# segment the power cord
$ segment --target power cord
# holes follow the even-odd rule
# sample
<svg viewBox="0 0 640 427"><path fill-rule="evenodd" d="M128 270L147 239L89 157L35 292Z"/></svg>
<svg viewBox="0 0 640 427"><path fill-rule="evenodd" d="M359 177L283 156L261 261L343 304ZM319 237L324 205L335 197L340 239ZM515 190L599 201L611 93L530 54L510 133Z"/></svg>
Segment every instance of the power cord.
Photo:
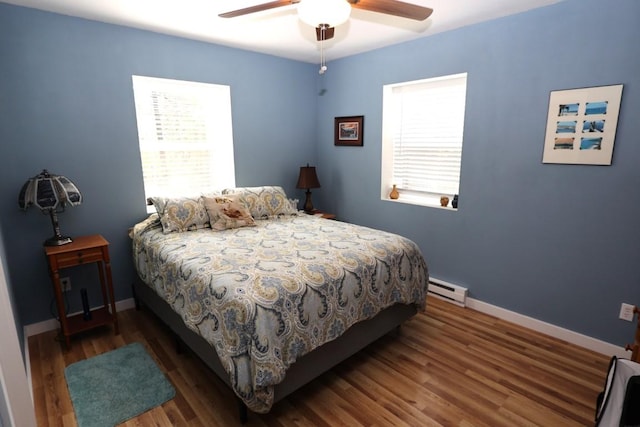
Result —
<svg viewBox="0 0 640 427"><path fill-rule="evenodd" d="M60 321L59 313L57 313L57 311L55 307L55 296L52 296L50 300L50 305L49 307L51 316L55 319L59 321ZM64 297L65 315L69 315L69 309L68 292L63 292Z"/></svg>

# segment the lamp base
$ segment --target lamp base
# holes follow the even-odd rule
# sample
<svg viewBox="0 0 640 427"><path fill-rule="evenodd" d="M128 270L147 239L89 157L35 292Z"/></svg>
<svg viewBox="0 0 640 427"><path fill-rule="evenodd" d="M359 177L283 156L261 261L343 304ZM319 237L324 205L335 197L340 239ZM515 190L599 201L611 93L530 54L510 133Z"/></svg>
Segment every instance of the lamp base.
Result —
<svg viewBox="0 0 640 427"><path fill-rule="evenodd" d="M60 230L57 217L56 208L47 210L50 215L51 221L53 227L54 235L48 239L44 241L44 246L60 246L71 243L72 239L67 236L62 236Z"/></svg>
<svg viewBox="0 0 640 427"><path fill-rule="evenodd" d="M304 211L309 214L312 214L315 210L312 202L311 193L311 192L308 188L305 194L306 194L306 198L304 206Z"/></svg>
<svg viewBox="0 0 640 427"><path fill-rule="evenodd" d="M71 243L72 239L68 236L54 236L44 241L44 246L60 246Z"/></svg>

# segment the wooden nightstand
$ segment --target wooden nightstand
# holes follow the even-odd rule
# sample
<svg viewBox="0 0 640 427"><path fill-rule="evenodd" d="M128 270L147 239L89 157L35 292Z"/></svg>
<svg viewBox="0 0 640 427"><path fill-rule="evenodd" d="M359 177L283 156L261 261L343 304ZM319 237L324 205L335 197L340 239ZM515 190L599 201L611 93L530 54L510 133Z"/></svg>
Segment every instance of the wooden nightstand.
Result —
<svg viewBox="0 0 640 427"><path fill-rule="evenodd" d="M328 213L315 209L312 214L312 215L319 216L325 219L336 219L336 215L331 213Z"/></svg>
<svg viewBox="0 0 640 427"><path fill-rule="evenodd" d="M73 242L62 246L45 246L45 251L48 261L50 273L53 284L61 328L67 348L70 349L70 337L74 334L107 324L114 324L115 335L119 334L112 281L112 277L108 247L109 242L100 235L92 235L74 238ZM60 270L89 263L97 263L101 288L103 303L102 307L91 310L91 319L85 320L82 313L67 317L60 280Z"/></svg>

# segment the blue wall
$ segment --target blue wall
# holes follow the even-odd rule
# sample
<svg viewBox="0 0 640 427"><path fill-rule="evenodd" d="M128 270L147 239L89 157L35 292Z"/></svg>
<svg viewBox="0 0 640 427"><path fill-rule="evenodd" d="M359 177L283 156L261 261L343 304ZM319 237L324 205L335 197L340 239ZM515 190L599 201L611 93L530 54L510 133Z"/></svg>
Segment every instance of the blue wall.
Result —
<svg viewBox="0 0 640 427"><path fill-rule="evenodd" d="M424 252L433 276L468 287L474 298L619 345L632 340L634 325L617 319L621 302L640 304L640 196L637 189L640 183L640 119L640 25L640 2L633 0L600 1L590 0L568 0L552 6L331 62L321 84L327 91L319 99L318 132L318 156L323 188L317 192L317 205L335 212L344 220L397 232L415 240ZM459 207L458 212L380 201L382 85L468 71L468 86ZM624 88L612 166L601 166L541 164L550 90L556 90L623 83ZM334 116L365 115L364 144L363 148L333 146L333 120Z"/></svg>
<svg viewBox="0 0 640 427"><path fill-rule="evenodd" d="M313 192L315 205L348 221L398 232L416 241L424 251L434 276L470 287L472 297L621 346L632 337L633 325L616 319L621 302L640 303L639 271L640 245L638 183L640 89L640 57L638 53L640 1L622 0L604 3L596 0L568 0L552 6L331 62L327 74L318 77L317 66L176 38L0 4L0 154L3 178L0 182L1 214L11 280L22 321L30 323L50 318L51 290L41 243L52 232L47 218L34 211L20 212L15 201L23 181L43 168L71 177L84 193L85 203L60 215L63 231L72 235L100 233L110 240L117 299L127 298L134 274L126 230L145 213L130 74L231 84L238 185L279 184L301 200L304 194L294 188L298 167L308 162L317 165L322 188ZM460 204L458 212L381 201L379 195L382 84L461 72L469 72ZM625 84L612 166L549 165L541 164L549 91L620 83ZM365 115L365 147L333 147L334 116Z"/></svg>
<svg viewBox="0 0 640 427"><path fill-rule="evenodd" d="M127 229L146 215L131 78L133 74L231 85L237 185L283 185L289 194L302 198L303 192L295 189L299 166L316 161L314 138L303 137L315 134L315 84L317 73L314 65L137 30L0 4L0 156L2 178L0 182L1 215L11 281L22 322L27 324L51 318L50 306L53 297L42 242L53 233L49 219L35 209L21 212L17 204L18 193L25 180L45 168L71 178L83 193L84 204L69 209L59 216L62 232L72 236L99 233L109 240L116 300L131 297L130 286L135 278ZM69 271L75 291L68 296L73 310L80 307L79 287L88 287L90 296L98 297L98 288L84 281L96 279L95 267Z"/></svg>

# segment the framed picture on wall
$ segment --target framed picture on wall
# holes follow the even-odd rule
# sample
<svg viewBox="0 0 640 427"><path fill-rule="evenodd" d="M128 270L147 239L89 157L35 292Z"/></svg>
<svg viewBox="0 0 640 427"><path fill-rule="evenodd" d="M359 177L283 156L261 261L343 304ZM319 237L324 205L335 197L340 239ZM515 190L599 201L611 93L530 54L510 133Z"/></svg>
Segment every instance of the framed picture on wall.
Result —
<svg viewBox="0 0 640 427"><path fill-rule="evenodd" d="M623 85L616 85L567 90L554 91L550 93L548 114L543 156L543 163L606 165L611 164Z"/></svg>
<svg viewBox="0 0 640 427"><path fill-rule="evenodd" d="M339 146L363 146L363 128L364 116L352 116L348 117L335 117L335 128L334 145Z"/></svg>

